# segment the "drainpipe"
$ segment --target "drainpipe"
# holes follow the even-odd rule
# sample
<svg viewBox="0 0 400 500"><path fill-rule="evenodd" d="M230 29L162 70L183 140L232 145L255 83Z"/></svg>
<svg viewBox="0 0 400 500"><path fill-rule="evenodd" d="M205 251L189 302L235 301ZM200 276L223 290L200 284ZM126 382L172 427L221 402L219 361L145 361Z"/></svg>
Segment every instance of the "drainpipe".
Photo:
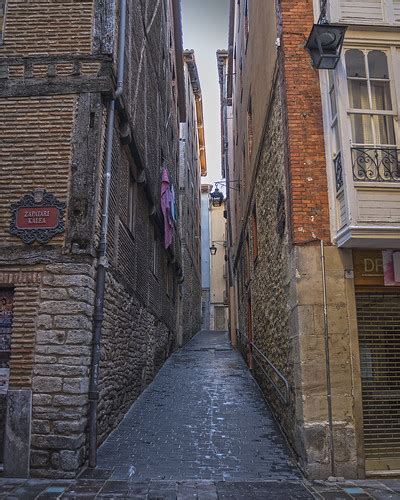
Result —
<svg viewBox="0 0 400 500"><path fill-rule="evenodd" d="M328 418L329 432L329 437L331 468L331 473L334 478L336 475L334 446L333 425L332 396L332 394L330 364L329 329L328 328L328 315L327 292L326 267L325 260L324 241L320 240L321 256L322 277L323 289L323 306L324 328L325 355L326 359L326 375L327 397Z"/></svg>
<svg viewBox="0 0 400 500"><path fill-rule="evenodd" d="M113 97L109 103L106 139L106 161L103 176L103 191L102 195L103 203L100 236L98 251L98 263L96 280L95 303L93 322L93 332L91 366L89 389L89 413L88 418L89 440L89 467L96 467L97 457L97 405L99 396L98 385L99 380L100 346L103 319L104 315L104 301L106 278L106 271L108 266L107 257L107 237L109 217L110 190L111 180L113 139L115 116L115 104L117 99L122 93L123 89L124 71L125 49L126 0L120 0L119 5L120 14L119 25L119 42L117 60L118 67L117 78L117 87Z"/></svg>

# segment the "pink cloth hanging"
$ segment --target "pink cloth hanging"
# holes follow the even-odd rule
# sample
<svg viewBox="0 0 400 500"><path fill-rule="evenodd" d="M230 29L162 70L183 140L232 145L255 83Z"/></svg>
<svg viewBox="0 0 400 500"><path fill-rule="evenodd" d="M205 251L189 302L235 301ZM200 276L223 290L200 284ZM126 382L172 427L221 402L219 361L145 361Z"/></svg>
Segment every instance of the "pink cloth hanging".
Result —
<svg viewBox="0 0 400 500"><path fill-rule="evenodd" d="M169 176L168 171L166 167L164 167L162 172L161 195L161 207L164 218L164 245L166 250L171 244L173 237L173 223L171 211L171 204L172 198L171 193Z"/></svg>

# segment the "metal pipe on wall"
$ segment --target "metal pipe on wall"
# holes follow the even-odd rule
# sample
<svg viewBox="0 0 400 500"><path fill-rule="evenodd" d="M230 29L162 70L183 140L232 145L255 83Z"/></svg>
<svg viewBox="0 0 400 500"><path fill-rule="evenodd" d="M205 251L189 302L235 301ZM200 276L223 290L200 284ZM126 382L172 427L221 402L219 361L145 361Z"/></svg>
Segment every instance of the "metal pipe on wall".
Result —
<svg viewBox="0 0 400 500"><path fill-rule="evenodd" d="M104 316L104 300L106 280L106 271L108 266L107 257L107 235L108 229L112 160L112 154L114 130L116 100L123 92L125 48L126 14L126 0L120 0L119 7L119 39L117 61L117 87L113 97L109 104L106 139L106 159L103 177L103 186L102 199L103 203L100 236L98 251L98 263L96 280L95 303L93 322L93 333L90 380L89 387L89 413L88 418L89 440L89 467L96 467L97 459L97 405L99 396L98 387L102 325Z"/></svg>
<svg viewBox="0 0 400 500"><path fill-rule="evenodd" d="M330 369L330 351L329 340L328 317L327 291L326 268L325 258L324 241L320 239L322 279L323 291L323 307L324 339L325 348L326 368L327 403L328 413L329 437L331 468L331 473L334 478L336 475L334 446L333 425L332 396L331 376Z"/></svg>

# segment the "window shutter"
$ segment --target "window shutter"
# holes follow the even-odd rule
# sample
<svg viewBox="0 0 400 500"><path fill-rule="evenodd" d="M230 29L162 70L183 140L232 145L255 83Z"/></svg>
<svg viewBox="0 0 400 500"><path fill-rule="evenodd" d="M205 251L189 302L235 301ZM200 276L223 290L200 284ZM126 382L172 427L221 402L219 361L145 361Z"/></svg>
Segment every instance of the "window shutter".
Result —
<svg viewBox="0 0 400 500"><path fill-rule="evenodd" d="M383 22L384 19L383 14L383 4L382 0L340 0L341 4L341 16L342 20L364 23L373 24L377 22Z"/></svg>
<svg viewBox="0 0 400 500"><path fill-rule="evenodd" d="M395 21L396 23L400 23L400 0L393 0L394 8L394 13Z"/></svg>

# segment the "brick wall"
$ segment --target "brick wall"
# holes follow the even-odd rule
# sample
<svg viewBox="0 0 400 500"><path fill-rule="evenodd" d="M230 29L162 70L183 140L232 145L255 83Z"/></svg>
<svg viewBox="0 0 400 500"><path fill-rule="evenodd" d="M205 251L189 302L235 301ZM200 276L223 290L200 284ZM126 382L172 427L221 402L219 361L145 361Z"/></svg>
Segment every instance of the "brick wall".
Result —
<svg viewBox="0 0 400 500"><path fill-rule="evenodd" d="M284 67L288 131L288 139L291 185L292 229L294 243L302 243L319 238L330 242L330 230L326 165L322 117L322 107L318 71L312 68L310 58L304 46L314 21L312 1L307 0L281 0L282 28L282 46Z"/></svg>
<svg viewBox="0 0 400 500"><path fill-rule="evenodd" d="M10 214L10 204L16 201L36 188L45 188L56 196L62 201L67 201L68 195L71 155L72 148L71 143L73 128L76 97L72 95L65 96L13 98L0 99L2 110L0 121L0 134L2 138L0 149L1 174L0 179L0 246L20 244L22 240L9 234ZM60 235L51 240L51 245L58 245L63 242L64 235Z"/></svg>
<svg viewBox="0 0 400 500"><path fill-rule="evenodd" d="M3 46L0 46L0 55L31 55L55 53L59 54L72 52L79 53L91 52L92 40L92 22L93 0L65 0L61 2L57 0L8 0L7 5L5 29L3 35Z"/></svg>

